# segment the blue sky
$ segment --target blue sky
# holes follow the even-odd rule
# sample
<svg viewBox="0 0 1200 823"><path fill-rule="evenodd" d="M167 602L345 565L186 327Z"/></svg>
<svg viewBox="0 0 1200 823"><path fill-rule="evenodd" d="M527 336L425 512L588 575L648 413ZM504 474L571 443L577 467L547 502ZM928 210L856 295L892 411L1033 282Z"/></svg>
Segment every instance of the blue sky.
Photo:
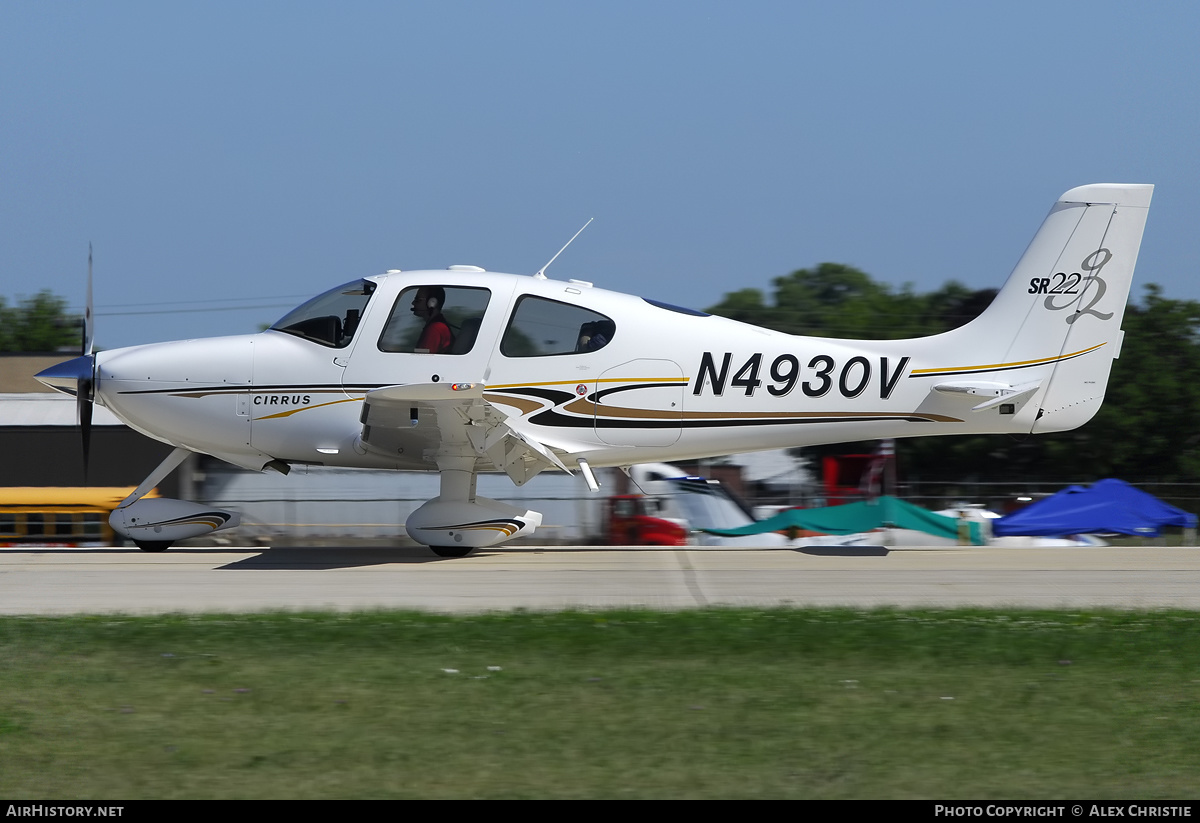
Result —
<svg viewBox="0 0 1200 823"><path fill-rule="evenodd" d="M771 278L827 260L858 266L879 280L926 291L954 278L976 289L1001 284L1059 193L1087 182L1148 182L1157 184L1135 284L1159 282L1169 297L1200 299L1195 233L1199 180L1200 3L728 2L450 2L0 3L0 293L10 298L49 288L82 305L88 241L94 243L99 346L255 331L304 299L343 281L384 271L474 264L500 271L534 273L590 217L596 220L548 272L702 309L738 287L770 288Z"/></svg>

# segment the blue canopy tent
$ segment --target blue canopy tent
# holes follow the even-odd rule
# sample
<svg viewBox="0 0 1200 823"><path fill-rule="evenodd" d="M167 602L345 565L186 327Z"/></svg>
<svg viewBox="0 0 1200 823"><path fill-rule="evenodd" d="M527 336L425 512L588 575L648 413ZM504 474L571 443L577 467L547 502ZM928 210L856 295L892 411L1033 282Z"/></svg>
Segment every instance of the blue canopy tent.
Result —
<svg viewBox="0 0 1200 823"><path fill-rule="evenodd" d="M1163 525L1194 529L1197 524L1197 516L1170 505L1118 479L1103 479L1088 487L1072 486L1009 515L992 521L993 535L1058 536L1095 533L1116 533L1143 536L1158 536Z"/></svg>

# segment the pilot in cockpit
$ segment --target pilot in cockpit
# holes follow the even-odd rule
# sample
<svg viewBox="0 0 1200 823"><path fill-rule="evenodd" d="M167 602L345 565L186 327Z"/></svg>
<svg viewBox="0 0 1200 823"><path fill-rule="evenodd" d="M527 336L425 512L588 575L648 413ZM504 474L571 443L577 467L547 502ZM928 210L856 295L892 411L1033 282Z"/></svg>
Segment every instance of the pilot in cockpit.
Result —
<svg viewBox="0 0 1200 823"><path fill-rule="evenodd" d="M422 286L417 291L412 304L412 313L426 322L417 341L416 352L440 353L448 351L453 341L453 334L442 312L445 301L445 289L439 286Z"/></svg>

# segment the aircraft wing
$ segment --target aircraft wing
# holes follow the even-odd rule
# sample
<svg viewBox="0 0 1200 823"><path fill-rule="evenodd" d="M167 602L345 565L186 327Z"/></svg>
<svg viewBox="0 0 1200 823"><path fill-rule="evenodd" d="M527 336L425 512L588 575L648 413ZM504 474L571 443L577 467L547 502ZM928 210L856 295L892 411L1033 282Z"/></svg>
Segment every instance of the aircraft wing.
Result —
<svg viewBox="0 0 1200 823"><path fill-rule="evenodd" d="M506 472L516 485L522 485L542 470L555 468L571 473L558 451L568 457L568 449L550 447L522 429L520 420L484 398L485 384L440 382L388 386L366 392L361 418L363 443L373 451L393 455L419 448L423 462L437 463L474 456L478 469L487 470L488 466L478 466L479 461L491 464L490 468ZM410 451L408 460L417 459Z"/></svg>

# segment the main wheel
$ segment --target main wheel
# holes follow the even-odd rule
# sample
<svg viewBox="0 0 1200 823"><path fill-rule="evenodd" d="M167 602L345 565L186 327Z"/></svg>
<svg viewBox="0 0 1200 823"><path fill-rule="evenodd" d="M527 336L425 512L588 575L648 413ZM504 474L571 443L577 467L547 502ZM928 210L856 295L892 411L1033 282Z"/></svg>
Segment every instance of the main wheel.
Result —
<svg viewBox="0 0 1200 823"><path fill-rule="evenodd" d="M168 541L151 541L135 540L134 542L141 550L149 552L162 552L168 549L173 544Z"/></svg>
<svg viewBox="0 0 1200 823"><path fill-rule="evenodd" d="M439 557L454 558L460 558L468 555L472 551L473 547L455 546L432 546L428 547Z"/></svg>

